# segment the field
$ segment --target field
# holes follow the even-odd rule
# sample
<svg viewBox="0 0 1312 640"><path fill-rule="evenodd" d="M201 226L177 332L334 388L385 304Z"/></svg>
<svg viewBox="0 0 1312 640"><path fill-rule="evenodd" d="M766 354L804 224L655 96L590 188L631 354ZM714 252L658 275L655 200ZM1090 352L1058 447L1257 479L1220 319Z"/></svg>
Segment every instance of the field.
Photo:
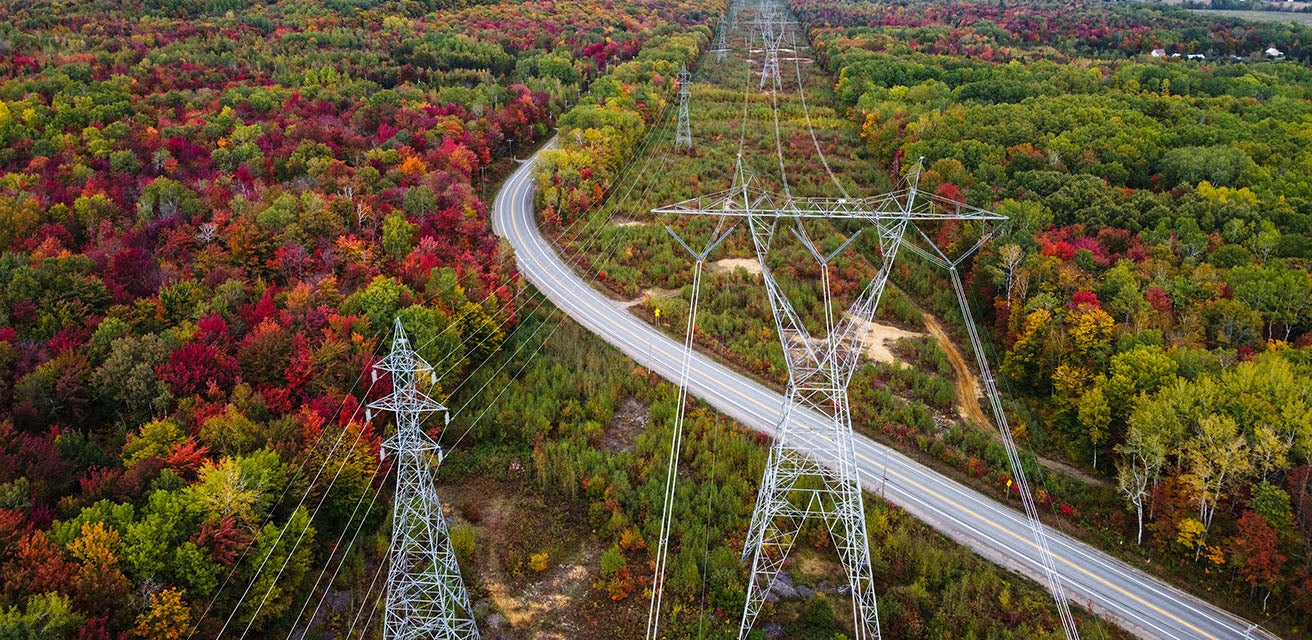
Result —
<svg viewBox="0 0 1312 640"><path fill-rule="evenodd" d="M1246 10L1190 10L1205 16L1222 16L1246 20L1285 23L1293 23L1305 26L1312 26L1312 12L1293 12Z"/></svg>

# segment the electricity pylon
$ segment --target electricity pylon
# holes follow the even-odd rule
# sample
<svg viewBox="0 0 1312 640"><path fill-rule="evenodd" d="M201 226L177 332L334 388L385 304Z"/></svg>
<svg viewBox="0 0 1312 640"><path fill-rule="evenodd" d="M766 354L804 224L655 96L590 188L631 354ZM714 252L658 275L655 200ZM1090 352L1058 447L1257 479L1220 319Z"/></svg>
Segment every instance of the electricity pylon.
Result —
<svg viewBox="0 0 1312 640"><path fill-rule="evenodd" d="M782 90L782 83L779 67L778 50L781 44L786 24L777 10L772 7L763 11L762 15L753 24L761 27L762 33L764 59L760 81L759 89L763 91L768 81L772 85L774 90Z"/></svg>
<svg viewBox="0 0 1312 640"><path fill-rule="evenodd" d="M401 322L396 319L392 352L374 367L374 381L382 371L391 375L392 393L368 405L370 409L392 411L395 417L396 433L382 444L395 458L396 495L393 507L393 524L383 634L384 640L478 640L479 636L468 595L464 586L434 483L434 467L442 462L442 448L420 428L426 413L443 412L449 422L448 410L418 388L417 381L421 375L432 384L437 380L432 366L412 349Z"/></svg>
<svg viewBox="0 0 1312 640"><path fill-rule="evenodd" d="M867 322L872 321L903 238L915 221L1006 220L1004 216L917 192L914 180L907 188L873 198L803 198L779 195L758 188L745 169L740 155L731 189L652 210L657 213L744 217L749 228L789 373L782 415L770 453L743 552L743 559L751 558L751 573L738 638L748 635L787 556L807 519L823 520L838 551L851 589L855 640L878 640L880 633L863 502L853 442L848 388L865 346ZM852 236L827 253L810 238L802 221L815 218L866 221L877 231L881 260L879 271L840 319L834 316L829 264L856 239ZM819 264L824 335L815 335L806 327L766 263L770 249L780 227L785 225ZM819 429L800 425L799 413L811 411L825 419Z"/></svg>
<svg viewBox="0 0 1312 640"><path fill-rule="evenodd" d="M722 14L720 22L714 49L713 50L717 56L717 61L722 61L725 59L728 49L726 37L726 26L724 17Z"/></svg>
<svg viewBox="0 0 1312 640"><path fill-rule="evenodd" d="M679 109L675 145L676 149L692 149L692 140L690 128L689 106L691 77L685 66L681 68L678 77L679 90L678 94L679 100Z"/></svg>
<svg viewBox="0 0 1312 640"><path fill-rule="evenodd" d="M767 36L768 39L765 48L765 56L759 88L763 91L768 81L776 92L782 89L782 83L779 70L778 51L779 40L773 37Z"/></svg>

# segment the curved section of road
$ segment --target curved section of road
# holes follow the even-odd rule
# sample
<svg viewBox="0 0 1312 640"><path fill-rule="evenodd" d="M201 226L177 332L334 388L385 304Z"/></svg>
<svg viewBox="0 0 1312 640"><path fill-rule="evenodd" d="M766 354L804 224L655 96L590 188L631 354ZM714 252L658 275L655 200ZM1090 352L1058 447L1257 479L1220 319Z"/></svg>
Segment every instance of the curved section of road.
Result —
<svg viewBox="0 0 1312 640"><path fill-rule="evenodd" d="M953 540L968 547L988 559L1043 583L1044 575L1026 520L1020 513L954 481L893 450L860 435L853 436L864 488L877 492ZM1142 637L1164 640L1242 640L1250 638L1275 638L1234 615L1168 585L1084 543L1050 530L1050 548L1070 598ZM642 365L677 383L683 346L626 311L622 303L606 297L572 271L538 230L533 209L532 160L525 161L511 176L494 199L493 229L514 246L520 272L562 311ZM782 395L697 352L693 357L688 390L747 427L772 435L781 417ZM821 416L805 411L793 413L802 424L820 425Z"/></svg>

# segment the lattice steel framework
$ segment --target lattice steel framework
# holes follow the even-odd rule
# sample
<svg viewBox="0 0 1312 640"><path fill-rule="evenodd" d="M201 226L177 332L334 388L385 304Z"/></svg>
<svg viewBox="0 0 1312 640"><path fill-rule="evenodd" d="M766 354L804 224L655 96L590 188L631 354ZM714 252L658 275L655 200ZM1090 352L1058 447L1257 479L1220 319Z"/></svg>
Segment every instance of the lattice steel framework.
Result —
<svg viewBox="0 0 1312 640"><path fill-rule="evenodd" d="M396 484L383 636L385 640L439 639L446 640L477 640L479 636L468 597L451 544L434 481L434 469L444 459L441 447L421 429L425 414L441 412L448 416L446 408L419 389L417 382L423 376L435 383L433 368L411 346L399 318L395 324L393 346L388 356L375 365L374 380L382 373L391 374L392 394L370 404L368 408L394 412L396 431L382 446L394 456Z"/></svg>
<svg viewBox="0 0 1312 640"><path fill-rule="evenodd" d="M839 553L851 590L855 640L876 640L880 635L863 502L853 442L848 387L866 343L865 324L873 319L902 240L915 221L1004 220L1004 216L918 192L913 179L905 189L874 198L848 199L802 198L774 194L757 187L739 159L733 186L726 191L652 210L656 213L744 217L751 236L789 372L781 421L769 457L742 556L751 559L751 574L738 637L746 639L790 550L806 520L823 520ZM802 221L813 218L866 220L877 231L881 260L879 271L840 319L834 316L829 266L857 237L851 236L832 252L822 252L806 231ZM766 261L781 226L786 226L819 264L824 335L813 335L782 291ZM795 413L810 410L826 418L823 428L812 429L797 423Z"/></svg>
<svg viewBox="0 0 1312 640"><path fill-rule="evenodd" d="M755 24L762 28L764 59L759 87L763 91L768 81L776 92L782 90L782 81L780 76L778 51L783 39L785 24L777 9L770 7Z"/></svg>
<svg viewBox="0 0 1312 640"><path fill-rule="evenodd" d="M716 40L712 51L716 53L717 57L717 61L723 61L728 51L726 32L729 26L726 21L727 18L725 14L721 14L718 26Z"/></svg>
<svg viewBox="0 0 1312 640"><path fill-rule="evenodd" d="M679 100L679 109L675 145L675 149L692 149L692 139L690 127L689 104L691 92L691 75L685 67L681 68L678 77L679 90L678 94Z"/></svg>

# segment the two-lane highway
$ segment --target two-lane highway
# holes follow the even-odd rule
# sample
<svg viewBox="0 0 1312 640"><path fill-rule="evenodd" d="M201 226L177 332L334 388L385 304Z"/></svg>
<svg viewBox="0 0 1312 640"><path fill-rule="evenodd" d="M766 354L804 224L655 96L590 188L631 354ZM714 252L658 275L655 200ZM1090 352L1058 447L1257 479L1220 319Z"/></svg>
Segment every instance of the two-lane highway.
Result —
<svg viewBox="0 0 1312 640"><path fill-rule="evenodd" d="M513 245L521 273L565 313L639 363L677 383L683 346L639 319L575 274L538 230L533 209L532 159L515 170L494 199L493 229ZM1020 513L959 484L885 446L857 434L854 442L865 489L879 493L952 539L991 560L1043 583L1043 571L1025 519ZM1252 628L1249 622L1170 586L1082 542L1050 530L1050 548L1071 599L1145 638L1229 640L1275 637ZM697 352L692 361L689 388L692 393L748 427L771 434L781 417L782 395ZM803 411L798 419L804 424L820 424L820 415Z"/></svg>

